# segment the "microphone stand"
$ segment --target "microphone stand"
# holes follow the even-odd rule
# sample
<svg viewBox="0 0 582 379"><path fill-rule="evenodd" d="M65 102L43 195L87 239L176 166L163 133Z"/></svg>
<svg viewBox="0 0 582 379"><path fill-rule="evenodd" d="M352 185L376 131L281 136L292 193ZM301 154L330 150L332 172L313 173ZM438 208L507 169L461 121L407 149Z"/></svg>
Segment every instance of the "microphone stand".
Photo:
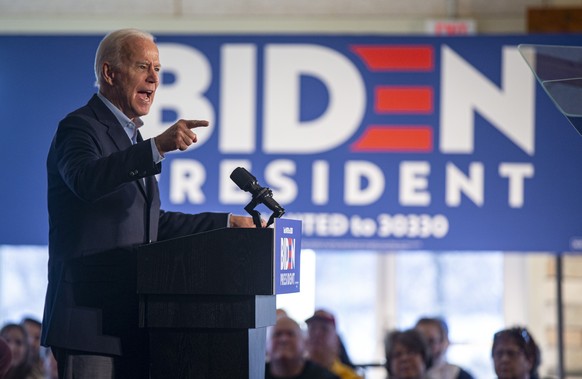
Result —
<svg viewBox="0 0 582 379"><path fill-rule="evenodd" d="M244 209L251 215L256 228L262 228L261 215L259 211L255 210L256 206L261 203L265 203L266 198L272 197L272 191L268 188L263 188L253 197L249 203ZM266 227L270 226L274 221L274 219L282 216L285 212L283 208L278 207L274 209L267 223Z"/></svg>

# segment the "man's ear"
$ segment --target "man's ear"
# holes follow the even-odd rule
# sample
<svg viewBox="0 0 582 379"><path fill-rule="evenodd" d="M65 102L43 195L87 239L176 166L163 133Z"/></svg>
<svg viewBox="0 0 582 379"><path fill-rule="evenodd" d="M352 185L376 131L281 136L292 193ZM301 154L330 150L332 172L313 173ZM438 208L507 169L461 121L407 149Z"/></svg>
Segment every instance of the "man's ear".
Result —
<svg viewBox="0 0 582 379"><path fill-rule="evenodd" d="M104 62L102 68L102 75L105 82L110 85L113 85L114 75L115 77L115 72L112 66L109 62Z"/></svg>

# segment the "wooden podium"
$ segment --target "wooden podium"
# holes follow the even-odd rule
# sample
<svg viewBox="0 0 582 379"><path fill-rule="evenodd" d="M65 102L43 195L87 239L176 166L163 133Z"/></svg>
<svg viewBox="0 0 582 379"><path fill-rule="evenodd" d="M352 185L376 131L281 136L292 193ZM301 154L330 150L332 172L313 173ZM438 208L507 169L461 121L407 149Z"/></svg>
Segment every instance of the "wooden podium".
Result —
<svg viewBox="0 0 582 379"><path fill-rule="evenodd" d="M266 327L275 323L276 303L274 279L274 229L236 229L226 228L141 246L137 250L137 292L139 296L139 327L149 330L150 350L150 379L174 378L219 379L264 379L266 336Z"/></svg>

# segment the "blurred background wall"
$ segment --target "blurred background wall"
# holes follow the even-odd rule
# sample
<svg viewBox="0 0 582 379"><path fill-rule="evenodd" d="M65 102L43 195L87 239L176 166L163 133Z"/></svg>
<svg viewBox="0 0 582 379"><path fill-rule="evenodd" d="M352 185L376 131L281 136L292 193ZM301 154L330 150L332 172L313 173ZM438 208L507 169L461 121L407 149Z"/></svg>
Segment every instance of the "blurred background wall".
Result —
<svg viewBox="0 0 582 379"><path fill-rule="evenodd" d="M25 33L36 32L59 32L68 31L81 32L110 30L122 26L142 27L154 32L174 31L219 32L243 31L248 32L302 32L313 31L335 33L347 32L352 33L424 33L427 20L447 18L459 18L475 20L478 33L521 33L527 31L527 13L530 8L569 7L581 6L582 2L577 0L354 0L217 0L207 1L173 0L126 1L110 0L93 1L61 0L0 0L0 31Z"/></svg>

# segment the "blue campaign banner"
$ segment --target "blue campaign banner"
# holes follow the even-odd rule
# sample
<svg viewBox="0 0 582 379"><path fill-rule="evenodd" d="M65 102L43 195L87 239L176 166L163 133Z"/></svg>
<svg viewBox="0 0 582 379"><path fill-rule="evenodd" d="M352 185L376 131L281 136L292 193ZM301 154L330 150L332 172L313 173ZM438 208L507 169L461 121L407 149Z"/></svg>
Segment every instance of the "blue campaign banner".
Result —
<svg viewBox="0 0 582 379"><path fill-rule="evenodd" d="M275 289L275 294L283 294L300 292L300 266L302 231L301 221L281 218L275 220L274 227L274 243L275 265L274 269Z"/></svg>
<svg viewBox="0 0 582 379"><path fill-rule="evenodd" d="M162 35L157 37L162 65L161 84L143 130L145 138L154 136L179 118L210 120L210 127L196 130L200 141L186 152L169 154L158 177L164 209L187 212L220 211L242 213L250 198L228 178L234 168L241 166L253 173L287 211L285 217L302 220L303 248L406 250L582 251L582 169L582 139L535 81L535 77L517 50L518 44L581 45L581 35L529 35L460 37L308 35ZM0 192L0 244L46 244L48 235L45 160L51 138L60 119L72 110L85 104L94 91L93 56L102 35L0 36L0 146L5 164Z"/></svg>

